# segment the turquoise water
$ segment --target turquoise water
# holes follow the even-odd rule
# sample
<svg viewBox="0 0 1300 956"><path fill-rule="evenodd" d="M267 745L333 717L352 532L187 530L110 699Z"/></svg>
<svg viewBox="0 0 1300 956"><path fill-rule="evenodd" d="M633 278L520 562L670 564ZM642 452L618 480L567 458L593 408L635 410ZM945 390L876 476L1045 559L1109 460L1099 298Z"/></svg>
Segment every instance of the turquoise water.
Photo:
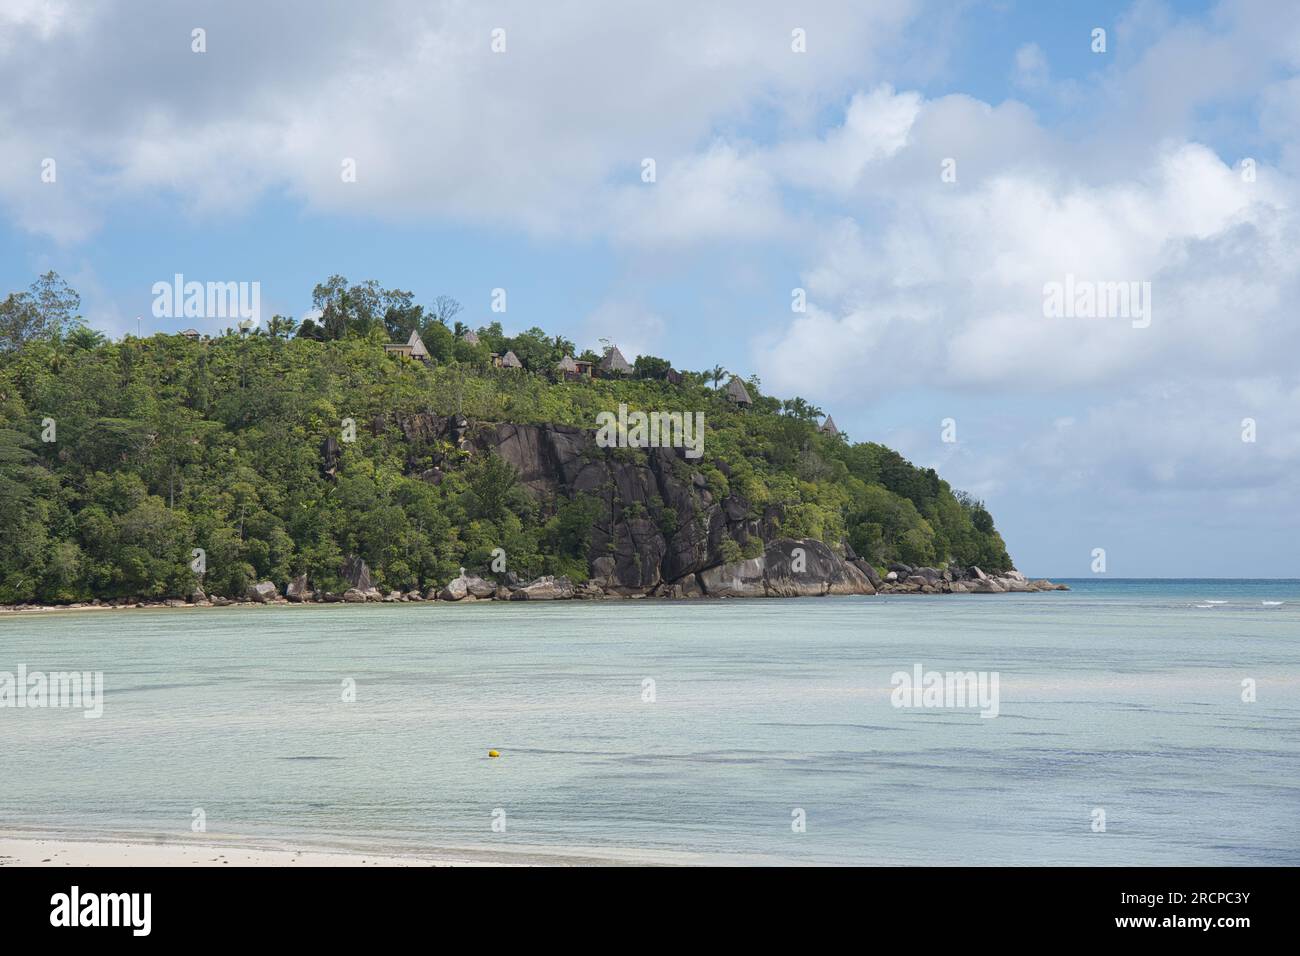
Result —
<svg viewBox="0 0 1300 956"><path fill-rule="evenodd" d="M0 709L0 829L41 828L80 833L189 837L193 809L203 808L208 832L324 843L358 839L391 845L685 853L750 862L1068 864L1300 864L1300 581L1085 581L1067 593L736 601L289 607L65 613L0 617L0 670L103 670L106 703L98 721L64 709ZM891 674L925 668L999 673L999 716L988 720L971 708L903 709L891 704ZM341 701L343 680L355 680L356 702ZM1241 700L1245 678L1256 681L1257 701ZM806 833L792 832L794 809L806 813ZM1105 811L1106 832L1092 832L1095 808ZM491 830L496 809L505 810L506 833ZM654 679L654 702L643 701L644 679Z"/></svg>

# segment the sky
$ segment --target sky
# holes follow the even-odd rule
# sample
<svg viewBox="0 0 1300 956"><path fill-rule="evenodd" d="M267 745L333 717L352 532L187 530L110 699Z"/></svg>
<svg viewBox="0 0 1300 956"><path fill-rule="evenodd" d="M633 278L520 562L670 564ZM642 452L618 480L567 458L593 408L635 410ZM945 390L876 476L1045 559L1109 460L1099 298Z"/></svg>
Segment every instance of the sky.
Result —
<svg viewBox="0 0 1300 956"><path fill-rule="evenodd" d="M1300 577L1300 374L1300 19L1290 1L1093 3L879 0L610 3L375 0L367 3L0 0L0 295L54 268L81 293L86 321L110 335L178 330L197 321L152 316L156 281L259 282L262 314L307 315L313 286L332 274L459 300L471 326L500 320L509 332L537 326L591 347L603 338L690 370L721 366L827 410L851 439L881 441L987 502L1019 568L1032 575L1090 577L1100 548L1110 577ZM1068 280L1082 286L1131 289L1150 305L1144 317L1102 307L1050 312L1047 290ZM492 312L493 289L506 290L506 312ZM205 332L233 323L200 319Z"/></svg>

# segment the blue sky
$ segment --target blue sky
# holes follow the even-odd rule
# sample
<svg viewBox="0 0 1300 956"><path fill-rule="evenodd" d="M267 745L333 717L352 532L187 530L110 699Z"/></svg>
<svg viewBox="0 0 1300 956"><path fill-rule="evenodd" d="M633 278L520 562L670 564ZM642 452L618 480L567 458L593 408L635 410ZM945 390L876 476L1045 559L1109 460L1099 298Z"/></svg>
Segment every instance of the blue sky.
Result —
<svg viewBox="0 0 1300 956"><path fill-rule="evenodd" d="M333 273L461 300L468 322L542 327L588 346L603 336L693 369L720 365L825 407L854 439L883 441L987 500L1019 566L1032 574L1086 575L1098 546L1115 576L1300 576L1294 549L1300 440L1300 386L1295 373L1300 102L1300 21L1285 3L882 2L659 4L629 12L591 3L385 2L320 10L313 4L103 2L91 8L61 0L8 0L0 12L0 160L0 283L7 292L53 267L81 292L88 321L111 334L177 329L195 320L153 319L151 285L178 272L198 281L260 281L263 313L306 314L313 285ZM1041 312L1042 286L1069 273L1097 281L1151 282L1154 306L1150 329L1113 318L1048 321ZM508 290L507 314L488 311L496 287ZM807 289L808 312L790 312L793 288ZM57 160L57 182L40 182L42 159ZM357 183L341 182L342 159L356 159ZM1242 419L1258 421L1258 440L1241 442ZM656 160L656 182L640 181L642 158ZM957 421L957 443L940 441L945 418ZM1091 50L1093 28L1106 29L1107 51ZM794 28L806 30L806 53L790 49ZM491 52L494 28L506 30L506 51ZM192 29L205 29L206 52L192 51ZM955 160L956 182L940 179L943 160Z"/></svg>

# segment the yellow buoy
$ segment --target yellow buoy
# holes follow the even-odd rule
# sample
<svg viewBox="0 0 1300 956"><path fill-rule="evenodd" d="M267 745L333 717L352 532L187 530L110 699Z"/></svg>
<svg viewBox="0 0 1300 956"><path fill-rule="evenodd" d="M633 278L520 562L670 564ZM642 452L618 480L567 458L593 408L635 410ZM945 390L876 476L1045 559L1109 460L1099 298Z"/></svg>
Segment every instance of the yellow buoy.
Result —
<svg viewBox="0 0 1300 956"><path fill-rule="evenodd" d="M488 757L495 758L501 756L497 750L488 750Z"/></svg>

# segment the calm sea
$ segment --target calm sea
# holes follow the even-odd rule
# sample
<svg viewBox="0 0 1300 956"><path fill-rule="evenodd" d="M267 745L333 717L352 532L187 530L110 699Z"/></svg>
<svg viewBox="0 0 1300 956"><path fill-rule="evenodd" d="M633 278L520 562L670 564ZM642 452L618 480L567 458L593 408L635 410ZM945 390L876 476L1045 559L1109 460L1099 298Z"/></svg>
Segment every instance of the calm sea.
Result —
<svg viewBox="0 0 1300 956"><path fill-rule="evenodd" d="M197 809L209 833L319 844L357 840L385 846L583 851L745 862L913 864L1300 864L1300 581L1083 581L1069 593L735 601L289 607L66 613L0 617L0 669L103 671L104 716L86 720L78 710L0 708L0 827L187 839ZM998 673L998 717L970 708L897 708L891 701L891 676L925 670ZM1254 681L1255 701L1243 701L1243 681Z"/></svg>

